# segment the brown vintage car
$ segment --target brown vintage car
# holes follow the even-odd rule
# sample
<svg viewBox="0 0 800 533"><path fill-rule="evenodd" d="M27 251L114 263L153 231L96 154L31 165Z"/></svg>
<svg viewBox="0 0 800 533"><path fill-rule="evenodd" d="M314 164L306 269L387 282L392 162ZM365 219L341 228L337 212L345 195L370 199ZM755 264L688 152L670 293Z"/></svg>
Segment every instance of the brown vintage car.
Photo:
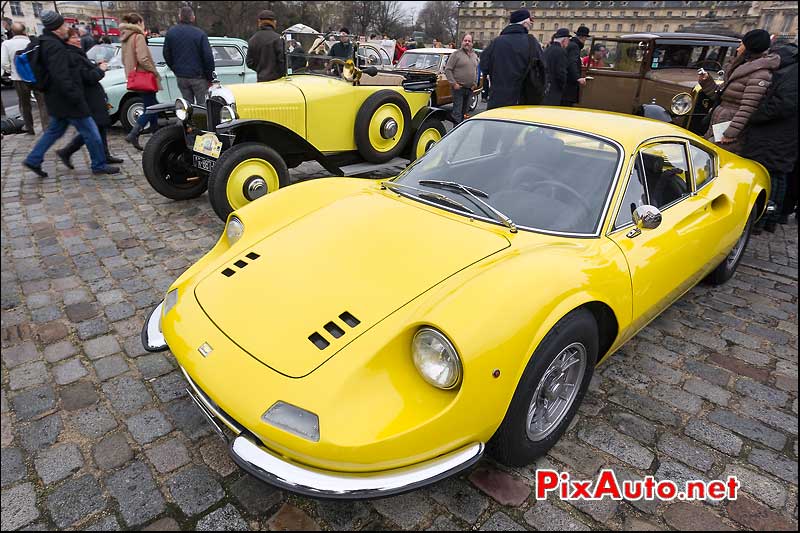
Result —
<svg viewBox="0 0 800 533"><path fill-rule="evenodd" d="M643 104L656 104L670 113L673 123L703 135L707 126L704 121L711 106L711 100L698 89L698 71L701 67L717 79L721 80L723 65L733 57L740 40L732 37L686 33L642 33L626 35L617 38L593 38L591 44L586 49L591 51L596 44L606 46L605 57L583 69L588 82L581 89L579 106L589 108L643 115Z"/></svg>
<svg viewBox="0 0 800 533"><path fill-rule="evenodd" d="M449 56L457 50L449 48L422 48L407 50L400 59L395 69L399 70L435 72L438 74L438 80L437 87L431 97L431 106L440 106L452 103L451 87L445 75L445 69ZM482 87L482 78L473 92L468 108L468 112L472 112L477 108Z"/></svg>

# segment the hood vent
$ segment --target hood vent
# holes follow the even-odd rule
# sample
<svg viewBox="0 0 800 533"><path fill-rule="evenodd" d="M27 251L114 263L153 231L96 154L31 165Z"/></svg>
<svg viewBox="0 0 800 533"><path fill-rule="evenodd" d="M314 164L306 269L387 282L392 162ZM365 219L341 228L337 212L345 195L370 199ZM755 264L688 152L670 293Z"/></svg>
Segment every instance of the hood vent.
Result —
<svg viewBox="0 0 800 533"><path fill-rule="evenodd" d="M324 330L334 339L338 339L344 336L346 332L335 321L330 321L324 326ZM313 344L320 350L324 350L331 344L323 335L318 332L316 332L308 337L309 341ZM352 329L356 327L360 322L358 319L348 312L344 312L338 316L344 323Z"/></svg>

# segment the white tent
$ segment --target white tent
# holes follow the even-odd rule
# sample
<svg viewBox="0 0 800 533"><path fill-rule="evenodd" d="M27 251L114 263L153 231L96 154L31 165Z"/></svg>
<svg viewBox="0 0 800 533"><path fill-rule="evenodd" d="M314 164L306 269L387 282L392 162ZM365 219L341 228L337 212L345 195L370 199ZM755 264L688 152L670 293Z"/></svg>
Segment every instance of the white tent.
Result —
<svg viewBox="0 0 800 533"><path fill-rule="evenodd" d="M294 33L307 34L319 34L319 32L309 26L302 24L298 23L286 29L283 33L290 34Z"/></svg>

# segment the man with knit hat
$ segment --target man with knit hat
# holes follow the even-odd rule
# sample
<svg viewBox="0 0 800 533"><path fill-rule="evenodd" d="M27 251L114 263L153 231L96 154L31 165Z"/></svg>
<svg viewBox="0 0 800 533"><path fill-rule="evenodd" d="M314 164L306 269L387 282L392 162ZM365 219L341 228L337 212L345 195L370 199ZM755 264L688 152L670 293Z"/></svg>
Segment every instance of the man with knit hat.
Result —
<svg viewBox="0 0 800 533"><path fill-rule="evenodd" d="M72 61L65 42L68 35L69 28L60 14L53 11L45 11L39 16L45 29L39 39L39 63L44 79L44 95L50 119L48 127L22 164L43 178L48 176L41 166L46 152L66 131L72 124L83 138L90 154L92 174L118 174L119 168L107 165L104 148L98 128L91 115L80 76L75 76L71 66Z"/></svg>
<svg viewBox="0 0 800 533"><path fill-rule="evenodd" d="M267 9L260 12L258 16L258 30L249 40L246 61L247 67L257 72L257 82L277 80L286 73L284 42L276 30L277 24L274 12Z"/></svg>
<svg viewBox="0 0 800 533"><path fill-rule="evenodd" d="M513 12L510 17L510 24L489 45L481 54L480 65L482 72L488 75L491 81L491 91L487 107L488 109L525 103L541 103L539 102L523 102L523 93L527 79L528 69L533 61L541 63L542 53L541 46L537 40L528 33L533 24L528 9L520 9Z"/></svg>

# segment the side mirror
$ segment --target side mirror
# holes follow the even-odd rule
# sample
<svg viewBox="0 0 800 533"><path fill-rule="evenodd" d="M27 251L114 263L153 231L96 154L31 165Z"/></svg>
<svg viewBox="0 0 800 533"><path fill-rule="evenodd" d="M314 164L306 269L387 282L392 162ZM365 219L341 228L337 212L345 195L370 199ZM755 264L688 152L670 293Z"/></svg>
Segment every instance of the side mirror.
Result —
<svg viewBox="0 0 800 533"><path fill-rule="evenodd" d="M368 66L370 67L363 68L362 71L365 74L372 77L376 76L378 74L378 70L377 67L373 66Z"/></svg>
<svg viewBox="0 0 800 533"><path fill-rule="evenodd" d="M632 218L635 225L639 230L651 229L655 229L659 227L662 221L662 215L659 209L650 205L642 205L635 209L632 214Z"/></svg>

